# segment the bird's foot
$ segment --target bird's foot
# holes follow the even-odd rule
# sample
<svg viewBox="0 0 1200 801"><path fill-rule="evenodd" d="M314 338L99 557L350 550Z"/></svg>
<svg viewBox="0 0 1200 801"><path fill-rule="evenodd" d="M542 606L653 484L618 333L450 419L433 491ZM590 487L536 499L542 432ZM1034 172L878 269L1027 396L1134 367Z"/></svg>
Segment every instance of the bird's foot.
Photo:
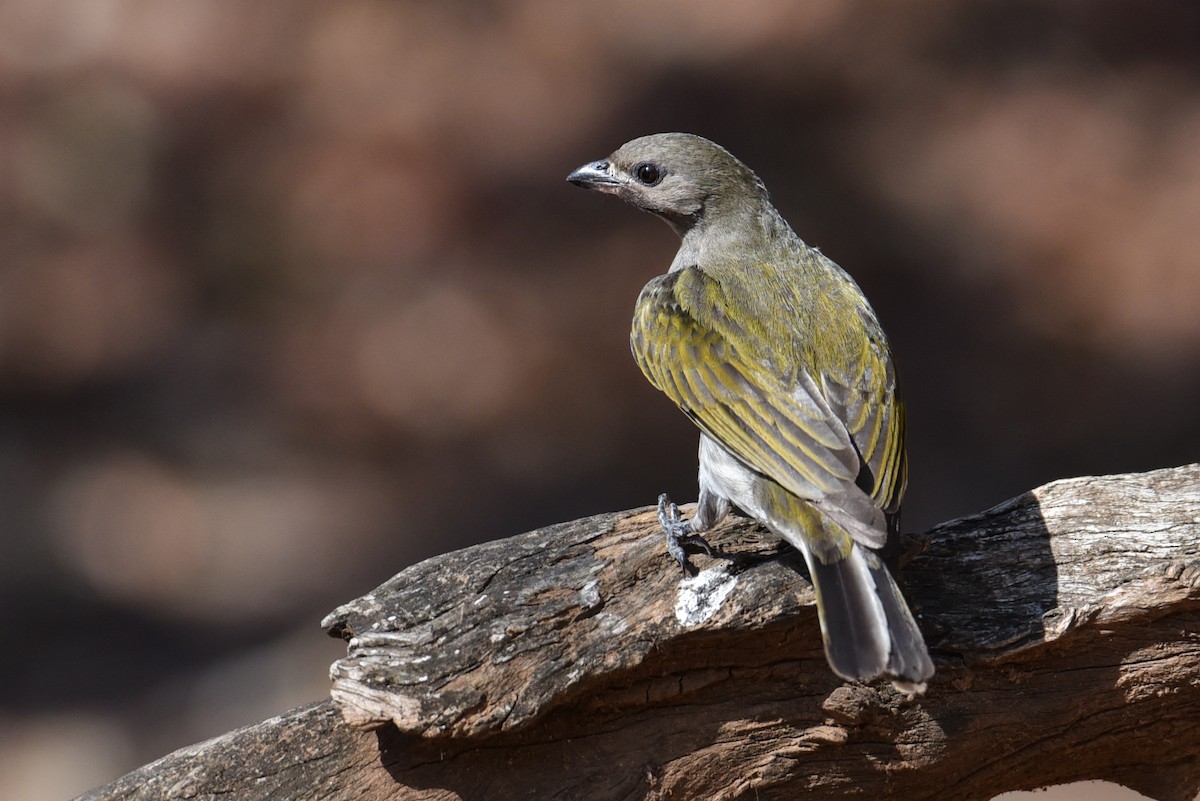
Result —
<svg viewBox="0 0 1200 801"><path fill-rule="evenodd" d="M691 532L691 521L683 520L677 505L664 493L658 499L658 516L666 535L668 553L680 566L687 575L695 575L696 569L688 559L689 553L703 553L711 557L718 555L704 538Z"/></svg>

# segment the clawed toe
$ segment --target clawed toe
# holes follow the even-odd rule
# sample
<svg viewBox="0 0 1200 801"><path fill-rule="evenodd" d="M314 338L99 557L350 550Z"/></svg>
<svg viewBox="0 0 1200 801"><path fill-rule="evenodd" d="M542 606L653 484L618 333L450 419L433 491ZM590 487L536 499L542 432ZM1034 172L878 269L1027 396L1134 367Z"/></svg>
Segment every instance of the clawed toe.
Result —
<svg viewBox="0 0 1200 801"><path fill-rule="evenodd" d="M695 534L689 534L677 537L678 544L688 553L703 553L711 558L715 558L720 555L702 536Z"/></svg>
<svg viewBox="0 0 1200 801"><path fill-rule="evenodd" d="M689 528L687 522L682 519L678 506L670 498L665 492L658 497L657 514L660 522L664 529L669 531Z"/></svg>

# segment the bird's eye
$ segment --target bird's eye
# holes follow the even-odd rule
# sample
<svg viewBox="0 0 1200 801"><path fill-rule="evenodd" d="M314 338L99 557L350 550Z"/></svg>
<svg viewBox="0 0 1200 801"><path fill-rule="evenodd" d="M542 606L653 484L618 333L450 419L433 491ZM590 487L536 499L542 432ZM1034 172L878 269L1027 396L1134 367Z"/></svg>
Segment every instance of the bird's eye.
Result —
<svg viewBox="0 0 1200 801"><path fill-rule="evenodd" d="M649 186L654 186L662 180L663 174L659 167L653 163L645 162L635 166L634 174L637 180L643 184Z"/></svg>

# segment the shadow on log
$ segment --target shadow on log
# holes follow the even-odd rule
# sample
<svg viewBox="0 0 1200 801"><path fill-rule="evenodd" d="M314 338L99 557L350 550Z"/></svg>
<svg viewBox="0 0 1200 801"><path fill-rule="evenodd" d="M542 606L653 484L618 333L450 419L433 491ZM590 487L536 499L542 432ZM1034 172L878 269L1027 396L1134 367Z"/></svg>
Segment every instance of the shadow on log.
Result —
<svg viewBox="0 0 1200 801"><path fill-rule="evenodd" d="M1113 780L1161 801L1191 801L1200 789L1200 464L1150 473L1059 481L912 539L903 578L939 669L924 697L908 697L886 684L846 684L830 672L824 660L811 591L798 556L763 544L752 521L729 521L710 540L727 552L772 557L736 570L730 561L697 559L700 574L685 579L666 554L656 516L647 510L595 516L440 556L408 568L367 596L340 607L323 621L328 634L348 639L348 655L333 665L333 699L177 752L82 797L86 799L212 798L433 799L792 799L805 792L816 798L989 799L1002 792L1087 779Z"/></svg>

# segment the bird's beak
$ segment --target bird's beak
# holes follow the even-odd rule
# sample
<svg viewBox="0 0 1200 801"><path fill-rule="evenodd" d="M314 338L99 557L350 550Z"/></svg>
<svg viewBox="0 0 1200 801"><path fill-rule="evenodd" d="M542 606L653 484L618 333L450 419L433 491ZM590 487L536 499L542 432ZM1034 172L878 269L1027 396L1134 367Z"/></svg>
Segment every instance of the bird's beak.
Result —
<svg viewBox="0 0 1200 801"><path fill-rule="evenodd" d="M607 192L614 192L622 183L619 178L615 176L610 163L606 160L599 160L581 166L569 174L566 180L577 186Z"/></svg>

